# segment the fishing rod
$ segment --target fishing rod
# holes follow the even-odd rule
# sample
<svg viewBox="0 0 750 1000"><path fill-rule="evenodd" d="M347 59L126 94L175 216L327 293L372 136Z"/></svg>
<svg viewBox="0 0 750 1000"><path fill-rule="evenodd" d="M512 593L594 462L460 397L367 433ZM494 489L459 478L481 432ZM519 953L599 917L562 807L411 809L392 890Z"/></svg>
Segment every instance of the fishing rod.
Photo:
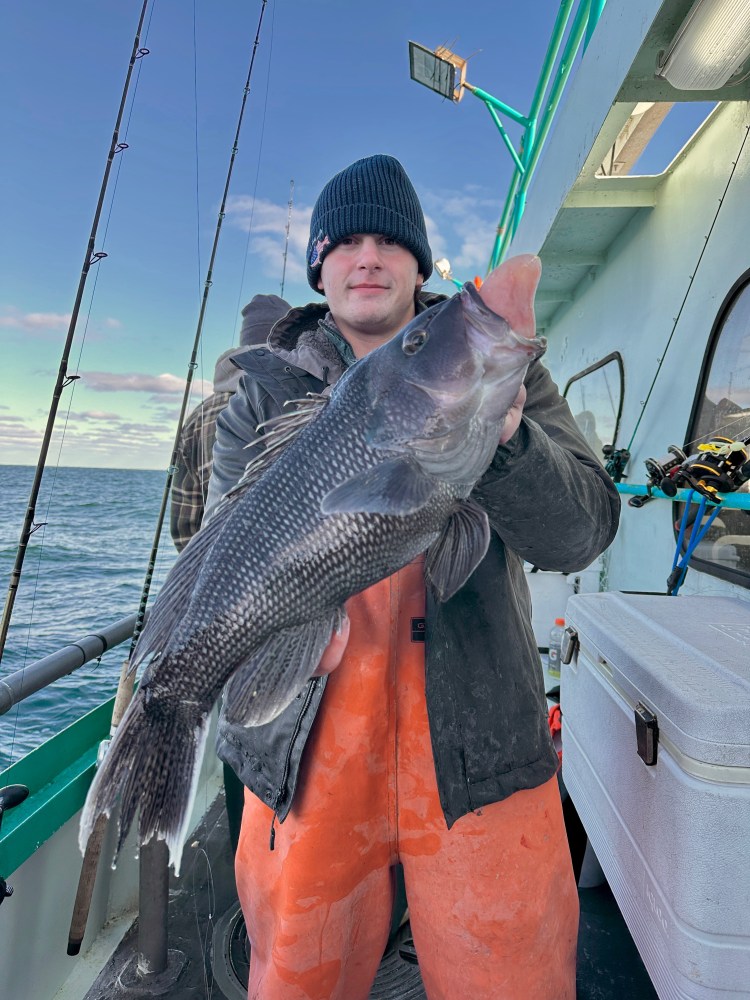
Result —
<svg viewBox="0 0 750 1000"><path fill-rule="evenodd" d="M125 150L128 146L118 140L134 67L137 61L148 53L148 49L140 48L140 39L149 0L143 0L142 6L109 151L88 241L82 269L61 358L39 456L33 480L26 512L0 624L0 662L4 652L27 549L30 537L41 525L35 523L36 507L62 391L80 377L76 375L67 376L68 364L87 278L91 267L106 257L106 253L93 251L112 166L115 155Z"/></svg>
<svg viewBox="0 0 750 1000"><path fill-rule="evenodd" d="M288 206L288 216L286 226L285 247L283 255L283 266L280 293L281 298L283 298L284 292L285 278L287 259L293 201L294 185L293 178L290 182L290 190Z"/></svg>
<svg viewBox="0 0 750 1000"><path fill-rule="evenodd" d="M172 484L176 470L181 436L189 399L194 372L198 366L197 361L209 291L212 284L212 275L227 202L231 179L238 148L239 138L250 88L250 83L259 42L262 23L268 0L262 0L262 4L239 114L220 207L218 214L211 254L206 275L197 326L186 378L186 383L177 424L172 452L147 569L136 619L136 624L128 656L131 657L142 629L164 521Z"/></svg>
<svg viewBox="0 0 750 1000"><path fill-rule="evenodd" d="M267 0L263 0L239 114L205 282L201 304L172 451L148 564L146 572L130 648L122 667L109 739L102 744L97 763L102 759L132 696L134 684L134 676L130 664L132 654L143 626L167 505L176 468L179 446L201 339L206 307L234 164L252 76ZM86 847L71 922L68 944L68 954L74 956L79 953L86 927L99 860L106 834L106 822L100 820L93 830ZM163 971L168 958L161 947L158 956L149 963L154 972ZM143 879L143 864L160 867L159 858L148 859L144 852L141 856L141 879ZM144 947L139 936L139 950Z"/></svg>

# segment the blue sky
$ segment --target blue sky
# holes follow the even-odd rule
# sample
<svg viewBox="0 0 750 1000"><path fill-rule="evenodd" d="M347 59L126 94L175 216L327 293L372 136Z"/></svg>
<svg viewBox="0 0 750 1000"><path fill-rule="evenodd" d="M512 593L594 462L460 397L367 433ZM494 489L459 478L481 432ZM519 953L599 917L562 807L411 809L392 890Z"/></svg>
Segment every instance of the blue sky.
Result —
<svg viewBox="0 0 750 1000"><path fill-rule="evenodd" d="M467 79L524 112L529 106L559 3L555 0L475 0L468 6L446 1L383 0L376 5L344 0L268 0L209 302L193 406L210 387L215 357L237 340L239 310L256 292L279 292L290 180L294 179L294 202L284 296L295 305L315 298L304 279L303 259L311 208L323 183L357 157L384 151L402 160L422 198L435 257L447 254L459 279L484 273L510 174L510 159L483 104L469 95L456 107L409 80L407 41L449 46L471 59ZM89 275L69 370L82 378L63 394L50 461L54 464L130 468L167 467L225 175L261 6L260 0L152 0L141 44L151 51L137 66L137 88L120 137L130 148L117 156L95 249L109 254ZM0 64L3 238L0 242L0 340L4 374L0 399L0 463L35 463L78 280L142 0L29 0L4 6L0 21L4 47Z"/></svg>

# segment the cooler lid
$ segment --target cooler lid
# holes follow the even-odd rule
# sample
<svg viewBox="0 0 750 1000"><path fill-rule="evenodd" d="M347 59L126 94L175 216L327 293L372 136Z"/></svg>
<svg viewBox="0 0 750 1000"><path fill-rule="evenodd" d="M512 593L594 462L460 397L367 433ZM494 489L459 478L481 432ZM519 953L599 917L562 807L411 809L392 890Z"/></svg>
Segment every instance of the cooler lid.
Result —
<svg viewBox="0 0 750 1000"><path fill-rule="evenodd" d="M712 764L750 767L750 602L730 597L693 595L677 596L647 595L612 592L572 596L567 604L566 621L577 631L582 650L591 656L593 646L612 670L612 678L636 704L639 700L657 715L659 728L685 756Z"/></svg>

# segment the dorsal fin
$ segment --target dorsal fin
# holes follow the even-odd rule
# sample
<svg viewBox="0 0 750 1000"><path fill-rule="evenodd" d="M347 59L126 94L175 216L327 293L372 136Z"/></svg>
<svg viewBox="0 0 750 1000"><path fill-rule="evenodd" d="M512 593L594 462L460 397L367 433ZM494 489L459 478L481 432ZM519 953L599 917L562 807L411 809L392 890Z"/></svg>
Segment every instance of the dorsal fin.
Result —
<svg viewBox="0 0 750 1000"><path fill-rule="evenodd" d="M280 455L285 447L320 413L329 400L327 395L309 393L306 398L290 401L290 410L259 425L264 431L264 451L247 466L241 479L221 500L213 513L183 551L162 586L131 660L130 671L134 671L148 656L159 652L184 613L208 552L223 528L234 504L252 486Z"/></svg>
<svg viewBox="0 0 750 1000"><path fill-rule="evenodd" d="M318 416L329 402L329 397L323 394L309 393L304 399L288 400L285 405L289 406L289 411L274 417L258 425L258 429L263 431L263 450L248 464L242 477L236 486L226 494L226 498L232 497L236 491L242 490L255 483L276 460L287 446Z"/></svg>

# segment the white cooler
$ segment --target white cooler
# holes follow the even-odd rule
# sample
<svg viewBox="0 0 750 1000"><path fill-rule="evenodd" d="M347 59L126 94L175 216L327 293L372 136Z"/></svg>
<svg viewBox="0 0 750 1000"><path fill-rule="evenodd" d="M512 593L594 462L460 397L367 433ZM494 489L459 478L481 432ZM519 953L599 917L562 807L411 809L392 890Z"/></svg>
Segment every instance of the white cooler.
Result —
<svg viewBox="0 0 750 1000"><path fill-rule="evenodd" d="M566 621L576 634L577 649L570 663L562 666L561 701L563 712L563 777L660 999L750 998L750 603L732 598L692 596L676 597L604 593L573 596L567 606Z"/></svg>

